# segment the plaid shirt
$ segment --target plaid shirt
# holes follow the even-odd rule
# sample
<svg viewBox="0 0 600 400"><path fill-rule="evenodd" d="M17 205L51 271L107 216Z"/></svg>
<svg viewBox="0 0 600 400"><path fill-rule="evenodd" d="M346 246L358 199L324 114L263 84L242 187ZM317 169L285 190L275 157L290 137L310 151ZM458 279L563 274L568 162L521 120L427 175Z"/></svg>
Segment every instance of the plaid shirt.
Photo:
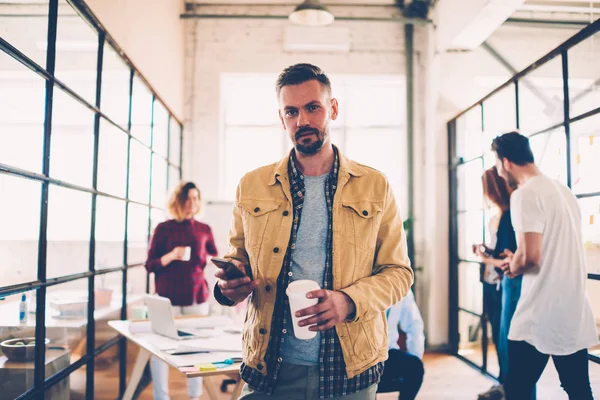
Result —
<svg viewBox="0 0 600 400"><path fill-rule="evenodd" d="M207 300L209 293L203 270L206 265L206 259L208 255L218 255L211 229L207 224L192 219L180 222L169 220L161 223L157 226L151 239L147 260L145 266L149 273L155 273L155 284L156 292L161 296L169 298L174 306L188 306L195 303L200 304ZM160 258L178 246L191 246L191 257L189 261L183 261L177 260L164 267L161 264Z"/></svg>
<svg viewBox="0 0 600 400"><path fill-rule="evenodd" d="M285 336L282 331L290 315L288 299L285 293L289 281L289 277L302 210L305 192L304 176L297 168L295 162L295 153L292 152L288 166L290 181L294 216L291 234L283 264L277 283L278 287L268 347L265 359L269 373L267 377L243 363L240 370L241 376L251 387L268 395L273 394L277 381L278 373L283 361L281 357ZM335 328L321 332L319 363L319 398L328 398L348 395L367 388L378 382L383 372L383 363L379 363L351 379L347 377L341 346ZM334 166L326 181L326 197L328 213L328 230L326 247L327 251L323 287L332 291L333 275L331 257L333 227L332 214L333 200L337 187L339 167L339 158L336 150Z"/></svg>

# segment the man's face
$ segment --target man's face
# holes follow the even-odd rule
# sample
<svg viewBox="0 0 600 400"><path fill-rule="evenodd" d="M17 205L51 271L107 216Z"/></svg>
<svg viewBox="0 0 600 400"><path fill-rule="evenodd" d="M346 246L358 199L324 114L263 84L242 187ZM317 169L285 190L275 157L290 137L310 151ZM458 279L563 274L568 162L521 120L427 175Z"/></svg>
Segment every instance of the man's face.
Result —
<svg viewBox="0 0 600 400"><path fill-rule="evenodd" d="M316 80L310 80L300 84L284 86L281 90L279 100L280 104L279 115L283 127L287 132L296 150L305 155L313 155L319 152L330 139L329 122L336 119L338 114L338 104L336 99L332 99L327 90Z"/></svg>
<svg viewBox="0 0 600 400"><path fill-rule="evenodd" d="M512 163L505 158L500 158L496 152L496 162L495 167L497 171L499 176L505 180L510 186L515 187L517 186L517 182L510 170L512 167Z"/></svg>

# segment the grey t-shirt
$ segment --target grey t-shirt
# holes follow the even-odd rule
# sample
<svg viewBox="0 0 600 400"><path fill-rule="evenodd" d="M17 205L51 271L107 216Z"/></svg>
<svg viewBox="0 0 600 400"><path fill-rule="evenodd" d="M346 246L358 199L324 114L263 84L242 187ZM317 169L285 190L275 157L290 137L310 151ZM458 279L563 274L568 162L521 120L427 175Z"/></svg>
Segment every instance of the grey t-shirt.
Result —
<svg viewBox="0 0 600 400"><path fill-rule="evenodd" d="M290 282L306 279L316 281L322 288L326 261L326 247L328 223L328 213L325 192L325 186L328 174L320 176L305 176L305 195L300 223L297 234L296 244L292 261ZM310 340L297 340L293 333L293 325L290 317L285 327L286 333L283 349L283 363L313 366L319 364L320 333L314 338Z"/></svg>

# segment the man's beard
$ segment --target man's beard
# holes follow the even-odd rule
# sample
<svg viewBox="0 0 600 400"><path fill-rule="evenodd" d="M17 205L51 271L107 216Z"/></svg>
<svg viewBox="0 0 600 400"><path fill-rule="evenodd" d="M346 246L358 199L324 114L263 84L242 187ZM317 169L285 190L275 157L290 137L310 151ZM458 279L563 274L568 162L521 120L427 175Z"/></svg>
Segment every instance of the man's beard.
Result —
<svg viewBox="0 0 600 400"><path fill-rule="evenodd" d="M316 154L322 149L326 139L329 135L328 134L328 127L325 127L323 131L319 131L318 129L310 128L302 128L296 132L294 139L294 146L297 151L304 155L308 156ZM304 144L304 139L306 138L305 134L315 134L317 138L314 140L308 140Z"/></svg>
<svg viewBox="0 0 600 400"><path fill-rule="evenodd" d="M506 171L505 172L508 178L507 181L508 185L513 189L518 187L518 182L515 178L510 172Z"/></svg>

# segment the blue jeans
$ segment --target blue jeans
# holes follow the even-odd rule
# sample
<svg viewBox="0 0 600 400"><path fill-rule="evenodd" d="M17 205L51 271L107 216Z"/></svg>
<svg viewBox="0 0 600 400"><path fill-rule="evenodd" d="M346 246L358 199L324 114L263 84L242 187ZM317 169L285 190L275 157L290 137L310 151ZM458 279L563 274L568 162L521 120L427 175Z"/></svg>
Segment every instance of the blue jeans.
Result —
<svg viewBox="0 0 600 400"><path fill-rule="evenodd" d="M502 309L500 321L500 329L498 341L498 352L500 368L500 382L504 383L506 379L509 364L508 357L509 353L508 348L508 336L512 319L514 314L521 294L522 276L520 276L510 279L505 276L502 279ZM532 391L531 400L536 400L536 391L535 386Z"/></svg>

